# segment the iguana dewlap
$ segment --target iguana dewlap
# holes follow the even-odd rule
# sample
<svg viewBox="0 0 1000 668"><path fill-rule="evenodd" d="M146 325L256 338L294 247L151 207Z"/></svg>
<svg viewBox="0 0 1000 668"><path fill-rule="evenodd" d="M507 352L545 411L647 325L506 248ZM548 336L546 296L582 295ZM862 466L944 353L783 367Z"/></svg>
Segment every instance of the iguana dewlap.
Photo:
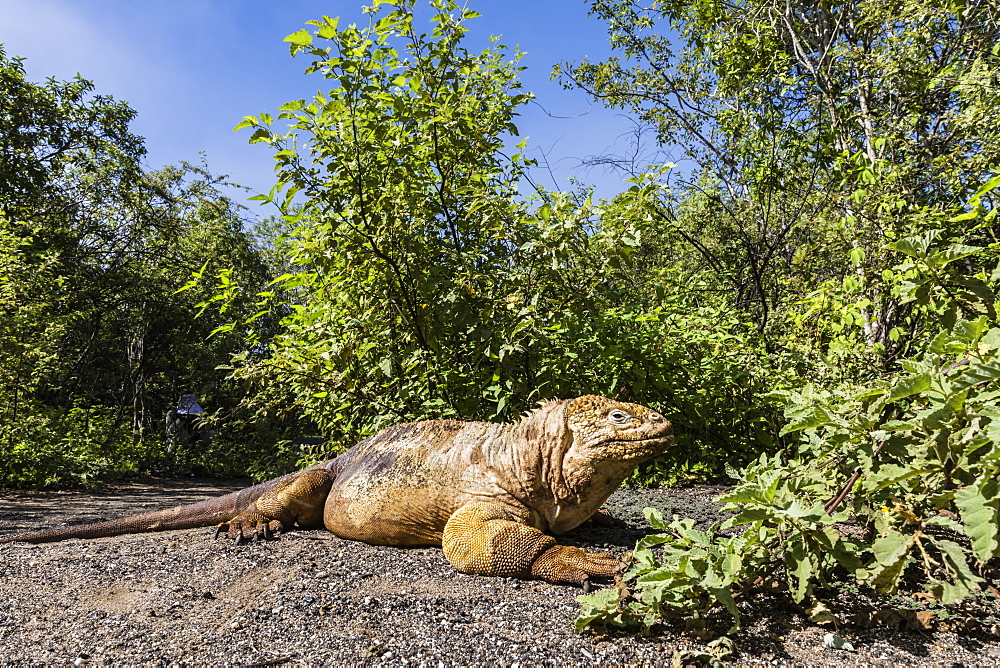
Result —
<svg viewBox="0 0 1000 668"><path fill-rule="evenodd" d="M518 422L505 424L440 420L395 425L369 437L334 459L216 499L110 521L6 538L0 541L44 542L216 525L233 539L267 538L290 527L325 528L342 538L393 546L441 545L448 560L461 572L581 584L591 576L612 576L621 565L615 557L560 545L549 534L562 534L592 517L637 464L660 453L672 443L671 424L651 409L596 396L586 396L571 400L549 402Z"/></svg>

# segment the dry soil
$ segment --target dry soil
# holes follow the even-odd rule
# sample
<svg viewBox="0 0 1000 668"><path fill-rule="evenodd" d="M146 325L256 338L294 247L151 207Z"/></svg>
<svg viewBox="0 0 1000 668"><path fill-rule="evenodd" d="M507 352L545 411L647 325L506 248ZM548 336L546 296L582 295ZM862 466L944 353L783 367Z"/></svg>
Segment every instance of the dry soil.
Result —
<svg viewBox="0 0 1000 668"><path fill-rule="evenodd" d="M439 549L396 549L345 541L323 531L292 532L274 542L234 548L227 540L212 541L211 529L187 530L40 545L0 544L0 665L363 665L408 666L663 665L705 649L705 641L726 630L730 622L722 612L714 617L704 638L685 635L681 622L657 626L650 636L575 634L572 628L580 590L543 583L461 575L452 570ZM842 626L838 632L855 646L854 653L828 648L822 639L831 629L812 624L780 598L763 595L743 601L744 629L729 636L736 644L736 665L895 665L1000 666L1000 645L990 600L968 609L938 610L915 625L912 616L885 614L860 626ZM150 478L113 485L104 493L0 491L0 536L109 518L189 502L235 490L248 483L240 480ZM624 553L648 530L640 510L646 505L706 523L718 516L712 500L719 488L702 487L670 490L621 490L608 502L613 512L631 525L621 529L582 528L568 534L562 542Z"/></svg>

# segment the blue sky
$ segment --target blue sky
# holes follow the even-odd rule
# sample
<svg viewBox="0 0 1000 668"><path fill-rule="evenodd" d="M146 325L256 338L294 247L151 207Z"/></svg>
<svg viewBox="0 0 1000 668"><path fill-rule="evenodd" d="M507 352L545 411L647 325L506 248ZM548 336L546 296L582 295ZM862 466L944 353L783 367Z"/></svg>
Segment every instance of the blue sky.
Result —
<svg viewBox="0 0 1000 668"><path fill-rule="evenodd" d="M303 75L306 58L291 59L284 37L323 15L340 16L343 23L362 22L361 0L286 0L282 2L219 0L0 0L0 39L8 55L24 56L28 77L36 82L50 76L66 80L78 72L95 83L97 91L128 102L139 113L132 130L146 138L150 169L184 160L197 161L199 152L204 152L210 168L262 193L273 185L271 154L265 146L247 144L248 131L231 132L243 116L275 111L287 100L308 97L326 84L320 77ZM484 16L470 23L473 45L485 44L489 35L503 35L502 43L525 50L523 83L536 94L539 105L526 106L518 125L533 150L546 152L557 182L540 170L534 176L549 188L568 188L571 175L598 186L600 195L608 196L622 189L620 177L579 167L580 158L609 151L625 152L632 123L617 112L595 106L579 91L566 91L548 78L553 64L563 60L600 59L610 54L604 24L587 15L586 0L470 0L469 6Z"/></svg>

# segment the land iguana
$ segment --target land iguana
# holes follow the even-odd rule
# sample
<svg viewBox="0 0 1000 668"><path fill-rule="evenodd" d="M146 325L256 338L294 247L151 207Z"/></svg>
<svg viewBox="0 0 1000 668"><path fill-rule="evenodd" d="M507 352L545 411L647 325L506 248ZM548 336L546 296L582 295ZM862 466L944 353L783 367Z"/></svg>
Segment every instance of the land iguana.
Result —
<svg viewBox="0 0 1000 668"><path fill-rule="evenodd" d="M659 414L645 407L596 396L585 396L574 399L548 402L519 421L507 424L437 420L393 425L364 440L332 460L218 498L119 519L4 538L0 543L19 541L34 543L212 526L238 543L271 538L288 528L325 528L342 538L390 546L442 546L446 558L459 572L543 580L553 583L587 585L590 577L612 577L622 565L615 556L557 544L551 534L562 534L598 514L602 504L638 464L664 451L672 442L672 425Z"/></svg>

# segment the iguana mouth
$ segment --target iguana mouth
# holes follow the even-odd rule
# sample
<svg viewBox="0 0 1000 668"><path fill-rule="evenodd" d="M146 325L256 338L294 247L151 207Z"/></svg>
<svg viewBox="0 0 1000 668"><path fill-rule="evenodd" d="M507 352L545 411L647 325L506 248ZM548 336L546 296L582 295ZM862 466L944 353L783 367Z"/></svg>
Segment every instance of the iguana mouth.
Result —
<svg viewBox="0 0 1000 668"><path fill-rule="evenodd" d="M623 449L635 455L642 457L647 455L658 454L663 451L671 444L673 440L672 436L662 436L660 437L651 437L639 439L618 441Z"/></svg>
<svg viewBox="0 0 1000 668"><path fill-rule="evenodd" d="M620 439L616 442L625 443L650 443L666 441L672 441L672 436L662 436L660 437L652 437L637 439Z"/></svg>

